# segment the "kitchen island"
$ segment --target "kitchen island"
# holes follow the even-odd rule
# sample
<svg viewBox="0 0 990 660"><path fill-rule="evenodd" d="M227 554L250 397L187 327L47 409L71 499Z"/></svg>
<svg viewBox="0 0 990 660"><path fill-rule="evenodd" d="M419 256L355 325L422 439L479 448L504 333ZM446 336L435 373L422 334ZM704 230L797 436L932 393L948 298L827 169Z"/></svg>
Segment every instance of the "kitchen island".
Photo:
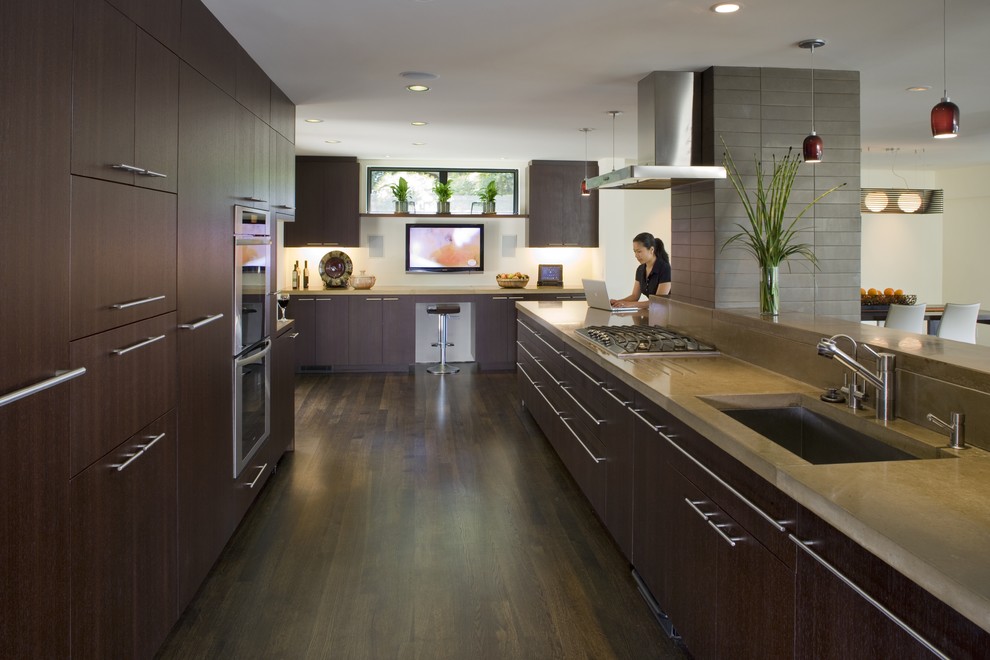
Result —
<svg viewBox="0 0 990 660"><path fill-rule="evenodd" d="M842 655L842 637L869 656L871 646L855 640L857 625L865 626L875 652L933 653L918 644L918 637L950 656L985 654L990 639L990 567L984 558L990 539L990 455L982 449L948 450L947 437L904 419L877 423L871 410L852 413L846 407L818 402L824 383L842 378L839 368L817 356L812 337L842 331L876 333L895 347L904 334L831 319L772 325L756 318L655 299L649 314L612 316L612 324L659 323L715 343L724 352L718 357L618 358L574 332L585 325L586 305L564 302L518 302L520 327L519 370L524 402L568 465L561 438L575 437L595 465L617 463L605 433L585 433L580 410L594 412L589 428L606 429L618 419L594 411L595 398L616 399L639 418L633 451L637 465L648 458L658 435L668 444L666 460L711 497L686 497L699 516L737 543L748 533L769 550L778 598L794 597L793 618L787 619L787 606L774 608L782 628L793 627L794 655ZM732 407L777 407L797 404L820 408L871 435L883 435L921 459L813 465L720 412ZM666 604L663 596L680 594L666 564L678 557L676 543L667 556L642 545L641 514L634 511L632 543L625 543L608 521L616 519L609 493L614 486L612 472L602 472L604 485L590 485L585 491L636 570L657 575L645 581L662 608L704 615L704 608ZM836 593L802 549L818 550L818 560L834 548L843 549L831 563L851 562L844 573L908 625L894 627L887 647L867 617L852 621L858 603ZM934 369L942 377L975 383L974 373L946 375L953 361L966 362L949 348L928 343L898 357L906 368L935 364L939 352L950 360ZM563 362L577 364L592 383L603 383L604 393L575 398L577 379L552 371L556 353ZM697 655L725 655L731 641L709 640L700 632L684 639ZM906 384L898 416L918 418L907 406L939 399L919 397L909 380L919 376L903 371L898 378ZM636 471L633 504L653 501L651 491L662 487L659 471L646 474L653 484L644 484ZM733 515L731 499L741 494L746 505L765 503L770 515L746 526L747 505ZM657 530L646 529L661 547L666 536L686 534L680 526ZM701 482L713 478L729 484L731 496L705 490ZM736 519L710 512L696 510L699 502L716 503ZM802 539L825 528L835 539L805 543ZM570 468L581 487L596 483L579 469ZM670 613L675 627L691 632L694 624ZM782 358L798 365L787 375L777 365ZM699 572L718 574L724 561ZM759 367L761 354L776 370ZM554 399L554 383L568 391ZM638 429L652 427L657 434L642 436ZM691 566L676 566L674 572L691 573ZM833 603L839 611L813 609ZM564 422L559 433L553 412ZM870 567L856 576L857 565ZM734 632L723 624L727 639ZM748 362L728 353L744 354Z"/></svg>

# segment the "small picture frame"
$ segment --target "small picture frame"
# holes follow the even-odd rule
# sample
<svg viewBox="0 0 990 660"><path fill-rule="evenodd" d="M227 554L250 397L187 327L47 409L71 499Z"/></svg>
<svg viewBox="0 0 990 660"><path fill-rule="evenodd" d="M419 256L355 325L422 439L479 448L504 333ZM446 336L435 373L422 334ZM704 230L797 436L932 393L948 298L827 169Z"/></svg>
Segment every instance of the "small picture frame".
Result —
<svg viewBox="0 0 990 660"><path fill-rule="evenodd" d="M554 286L563 287L562 264L539 264L538 269L538 277L537 286Z"/></svg>

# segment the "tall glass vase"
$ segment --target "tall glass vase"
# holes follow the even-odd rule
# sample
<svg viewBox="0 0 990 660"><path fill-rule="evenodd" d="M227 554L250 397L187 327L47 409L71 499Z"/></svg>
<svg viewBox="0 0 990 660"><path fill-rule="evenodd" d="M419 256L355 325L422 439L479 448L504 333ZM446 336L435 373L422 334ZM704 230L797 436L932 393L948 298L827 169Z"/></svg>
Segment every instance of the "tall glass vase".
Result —
<svg viewBox="0 0 990 660"><path fill-rule="evenodd" d="M761 315L768 316L778 316L780 303L779 278L779 266L760 265L761 275L759 290L760 296L760 309Z"/></svg>

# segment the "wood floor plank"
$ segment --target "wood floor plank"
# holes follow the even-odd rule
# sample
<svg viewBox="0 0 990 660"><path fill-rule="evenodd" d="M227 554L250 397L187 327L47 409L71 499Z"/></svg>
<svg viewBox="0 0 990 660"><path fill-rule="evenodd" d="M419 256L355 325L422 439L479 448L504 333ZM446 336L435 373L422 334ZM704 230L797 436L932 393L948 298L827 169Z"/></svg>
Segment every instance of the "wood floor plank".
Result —
<svg viewBox="0 0 990 660"><path fill-rule="evenodd" d="M476 373L469 367L458 374L440 377L426 373L306 375L296 379L296 452L286 455L162 649L161 659L182 658L683 658L683 652L665 637L639 596L624 559L520 402L513 373Z"/></svg>

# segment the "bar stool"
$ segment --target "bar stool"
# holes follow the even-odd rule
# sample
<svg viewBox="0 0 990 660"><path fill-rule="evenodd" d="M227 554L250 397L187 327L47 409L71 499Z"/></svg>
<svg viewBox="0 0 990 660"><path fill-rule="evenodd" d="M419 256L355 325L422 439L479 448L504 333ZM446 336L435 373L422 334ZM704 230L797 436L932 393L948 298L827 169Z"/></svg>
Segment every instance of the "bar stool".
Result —
<svg viewBox="0 0 990 660"><path fill-rule="evenodd" d="M438 315L438 342L430 345L440 348L440 363L436 365L427 368L427 372L440 375L457 373L461 369L447 365L446 358L446 350L448 346L452 346L455 344L447 342L447 317L451 314L457 314L461 311L459 304L453 303L440 303L427 306L427 314Z"/></svg>

